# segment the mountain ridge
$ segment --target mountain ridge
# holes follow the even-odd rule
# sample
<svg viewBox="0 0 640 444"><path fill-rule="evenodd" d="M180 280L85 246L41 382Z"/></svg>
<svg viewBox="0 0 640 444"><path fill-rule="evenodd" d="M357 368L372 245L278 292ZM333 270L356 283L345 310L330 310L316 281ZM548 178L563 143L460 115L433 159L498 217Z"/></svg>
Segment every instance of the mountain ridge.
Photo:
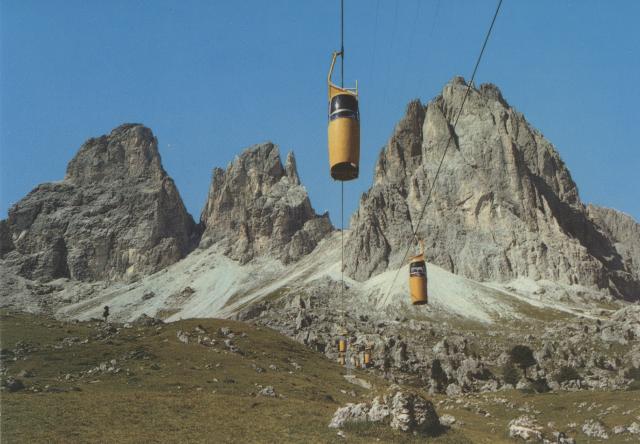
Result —
<svg viewBox="0 0 640 444"><path fill-rule="evenodd" d="M419 234L426 241L428 261L448 271L479 282L508 282L514 279L548 280L562 285L584 287L632 300L640 298L640 246L635 242L640 225L631 218L581 202L576 185L556 149L508 103L496 85L485 84L472 88L455 133L452 122L468 86L462 77L454 77L428 105L412 100L376 161L373 183L361 200L346 237L345 272L361 282L400 265L401 253L412 244L412 230L448 139L452 143ZM114 280L134 281L161 270L185 257L195 248L213 248L242 265L263 258L272 258L287 266L309 254L335 230L327 214L317 215L298 175L293 151L283 164L278 147L269 141L245 149L224 169L214 167L209 193L197 225L186 211L175 184L163 168L153 132L140 124L123 124L107 135L87 140L69 163L64 181L40 185L11 209L9 218L0 222L0 257L7 268L24 277L45 282L60 278L89 281Z"/></svg>
<svg viewBox="0 0 640 444"><path fill-rule="evenodd" d="M364 280L389 268L397 268L405 251L413 244L413 232L417 223L424 222L417 236L425 240L427 260L450 271L478 281L505 281L522 277L553 280L570 285L577 284L611 292L614 296L634 300L640 297L640 283L614 246L614 242L592 221L579 197L577 186L554 146L524 119L523 115L509 105L495 85L485 83L478 88L472 87L454 133L453 122L467 91L467 83L457 76L445 86L441 94L424 106L418 101L412 101L377 159L372 187L363 195L351 224L354 234L347 243L346 270L355 279ZM450 146L423 221L417 220L448 142ZM364 262L357 259L364 256L372 260Z"/></svg>
<svg viewBox="0 0 640 444"><path fill-rule="evenodd" d="M473 87L467 112L454 132L450 122L467 84L457 77L428 105L412 101L378 160L373 186L362 198L351 229L345 231L347 269L343 282L342 233L332 227L327 214L317 215L298 176L293 153L283 163L277 146L268 142L249 147L224 168L214 169L208 197L197 226L193 220L188 255L168 255L145 270L144 263L119 263L118 275L79 280L72 274L33 276L18 267L34 264L47 272L39 253L49 258L62 238L63 246L93 245L95 235L122 226L124 235L115 237L116 257L134 258L126 233L138 233L139 239L165 226L158 219L167 207L157 191L167 184L148 129L124 126L125 140L91 139L87 149L69 171L70 180L42 186L18 204L14 217L0 223L0 306L52 314L59 318L86 320L99 317L108 304L112 320L125 323L152 316L171 322L187 318L232 318L273 328L334 360L338 358L336 338L347 331L350 366L368 346L372 356L371 369L394 382L414 384L453 397L466 392L488 392L514 387L499 374L514 343L530 346L538 364L527 376L555 390L591 389L620 390L630 386L640 362L639 306L620 300L638 298L633 287L637 270L637 221L614 211L582 204L576 186L555 148L511 108L495 86ZM400 261L403 250L412 241L411 230L449 136L455 143L444 165L421 236L427 239L429 305L411 306L406 269ZM563 366L579 369L581 382L553 380ZM161 243L136 252L142 259L151 257ZM443 382L432 377L436 359L445 377ZM62 230L69 214L76 230ZM102 174L101 163L108 162L114 174ZM171 205L183 209L177 190ZM92 200L65 200L89 194ZM533 387L526 377L517 387Z"/></svg>

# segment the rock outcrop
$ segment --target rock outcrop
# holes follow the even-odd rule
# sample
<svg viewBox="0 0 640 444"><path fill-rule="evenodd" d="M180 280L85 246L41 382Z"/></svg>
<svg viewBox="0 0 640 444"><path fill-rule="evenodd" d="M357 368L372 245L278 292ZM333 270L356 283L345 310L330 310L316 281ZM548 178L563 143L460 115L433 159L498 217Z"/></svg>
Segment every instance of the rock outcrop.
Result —
<svg viewBox="0 0 640 444"><path fill-rule="evenodd" d="M361 403L357 404L349 403L336 411L329 425L330 428L339 428L351 423L367 422L380 423L388 423L391 428L406 432L412 432L429 435L436 435L441 429L441 424L437 413L432 402L415 393L399 391L395 385L386 395L376 397L371 403Z"/></svg>
<svg viewBox="0 0 640 444"><path fill-rule="evenodd" d="M527 442L542 442L544 436L542 427L538 423L536 419L526 415L522 416L510 421L508 425L508 431L509 437L515 440L521 440Z"/></svg>
<svg viewBox="0 0 640 444"><path fill-rule="evenodd" d="M619 211L590 204L587 208L588 213L591 218L608 238L623 261L627 270L631 273L635 281L640 281L640 224L635 221L632 217Z"/></svg>
<svg viewBox="0 0 640 444"><path fill-rule="evenodd" d="M497 87L487 84L471 89L454 132L454 121L467 89L464 79L456 78L444 87L442 94L424 106L418 101L411 102L376 164L373 185L363 196L351 223L353 233L347 242L346 271L355 279L364 280L389 268L398 267L406 250L413 242L412 230L419 225L418 236L425 240L427 260L455 273L479 281L506 281L520 276L610 290L614 295L632 299L640 298L640 282L624 251L594 222L579 197L577 187L555 148L513 108L505 101ZM421 220L420 213L448 142L449 147L430 201ZM605 226L621 224L620 219L599 215ZM614 227L609 227L613 236L621 236Z"/></svg>
<svg viewBox="0 0 640 444"><path fill-rule="evenodd" d="M322 239L333 230L328 214L317 215L312 207L305 189L300 183L293 153L289 153L284 167L277 146L271 143L265 143L248 148L229 165L226 171L219 168L214 169L207 201L201 215L201 224L204 228L201 246L222 242L228 256L245 264L256 256L269 255L288 264L311 252Z"/></svg>
<svg viewBox="0 0 640 444"><path fill-rule="evenodd" d="M5 265L24 277L46 281L62 277L84 281L129 279L154 272L181 259L189 252L197 241L197 229L192 217L187 213L175 184L162 167L156 139L150 129L138 124L126 124L116 128L109 134L86 141L68 166L64 181L41 184L10 209L7 221L0 222L0 255Z"/></svg>

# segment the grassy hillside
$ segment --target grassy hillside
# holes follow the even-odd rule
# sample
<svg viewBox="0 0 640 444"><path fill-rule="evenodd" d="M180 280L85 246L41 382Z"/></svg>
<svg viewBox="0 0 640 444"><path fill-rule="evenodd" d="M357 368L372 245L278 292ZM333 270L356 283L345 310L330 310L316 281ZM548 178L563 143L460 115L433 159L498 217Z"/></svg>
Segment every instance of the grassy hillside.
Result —
<svg viewBox="0 0 640 444"><path fill-rule="evenodd" d="M13 393L2 392L2 442L332 442L337 438L336 430L326 428L335 410L344 403L372 399L370 391L349 383L342 377L343 369L320 355L271 330L233 321L205 319L183 321L159 326L134 326L106 333L101 323L69 323L23 314L3 312L1 316L3 363L7 370L6 375L17 375L24 370L31 372L33 377L19 377L29 389ZM179 342L176 334L178 330L192 332L200 325L217 343L213 346ZM375 433L381 440L402 442L407 436L386 428ZM239 353L228 351L218 330L224 326L233 332L232 344L239 349ZM465 442L460 433L454 432L437 440L443 442ZM273 386L277 397L258 396L261 387ZM374 384L373 391L384 389L384 383L371 376L362 376ZM15 361L7 349L15 348L28 350ZM362 439L347 431L352 442L368 442L366 430ZM87 374L103 362L103 369Z"/></svg>
<svg viewBox="0 0 640 444"><path fill-rule="evenodd" d="M1 413L2 442L335 442L339 437L327 425L336 409L347 402L364 402L387 388L387 383L364 371L357 375L373 384L371 391L349 383L343 377L344 370L336 364L271 330L233 321L208 319L187 320L169 324L107 328L100 322L68 323L38 316L0 311L3 378L26 372L28 376L18 376L27 388L14 393L2 392ZM636 392L528 395L517 392L502 392L497 394L468 396L458 401L441 396L432 398L440 414L453 414L459 421L443 435L428 440L440 443L507 442L506 427L509 420L523 413L518 408L539 410L542 425L551 420L568 431L566 424L594 416L598 410L575 407L582 402L595 403L602 407L617 406L601 419L609 426L631 423L630 419L640 414ZM423 438L401 433L384 426L361 425L344 429L348 442L422 442ZM230 344L239 350L234 352L223 342L229 338L218 331L228 327L233 333ZM264 396L258 393L266 386L273 386L277 397ZM176 335L179 330L191 333L188 344L181 342ZM197 335L215 340L213 345L197 344Z"/></svg>

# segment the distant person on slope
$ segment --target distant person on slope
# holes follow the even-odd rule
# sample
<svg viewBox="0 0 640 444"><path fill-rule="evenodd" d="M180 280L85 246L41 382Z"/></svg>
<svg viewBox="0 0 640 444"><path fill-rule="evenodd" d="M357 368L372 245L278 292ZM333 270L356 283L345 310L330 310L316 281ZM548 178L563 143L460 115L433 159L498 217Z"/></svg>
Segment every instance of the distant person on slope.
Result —
<svg viewBox="0 0 640 444"><path fill-rule="evenodd" d="M109 306L104 306L103 316L104 320L105 324L106 323L109 315Z"/></svg>

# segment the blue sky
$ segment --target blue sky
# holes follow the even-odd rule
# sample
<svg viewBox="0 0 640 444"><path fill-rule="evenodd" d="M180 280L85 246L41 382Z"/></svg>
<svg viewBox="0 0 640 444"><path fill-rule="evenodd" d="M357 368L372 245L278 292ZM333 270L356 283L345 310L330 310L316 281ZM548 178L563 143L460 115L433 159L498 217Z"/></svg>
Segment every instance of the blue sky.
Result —
<svg viewBox="0 0 640 444"><path fill-rule="evenodd" d="M157 135L165 169L175 180L190 212L197 220L206 198L212 167L227 165L243 148L269 139L280 146L282 154L294 149L300 174L317 211L329 210L334 223L339 224L339 185L329 179L326 148L326 77L331 52L339 46L339 0L201 1L0 0L0 217L5 218L9 207L41 182L62 180L67 163L87 138L104 134L123 122L142 122ZM640 220L640 145L638 141L640 90L640 1L531 1L505 0L475 82L497 83L506 99L554 144L569 167L583 200L622 210ZM369 188L375 160L411 98L432 99L453 75L469 76L497 1L493 0L346 0L346 84L359 80L361 95L362 134L361 177L346 184L346 218L357 208L359 196Z"/></svg>

